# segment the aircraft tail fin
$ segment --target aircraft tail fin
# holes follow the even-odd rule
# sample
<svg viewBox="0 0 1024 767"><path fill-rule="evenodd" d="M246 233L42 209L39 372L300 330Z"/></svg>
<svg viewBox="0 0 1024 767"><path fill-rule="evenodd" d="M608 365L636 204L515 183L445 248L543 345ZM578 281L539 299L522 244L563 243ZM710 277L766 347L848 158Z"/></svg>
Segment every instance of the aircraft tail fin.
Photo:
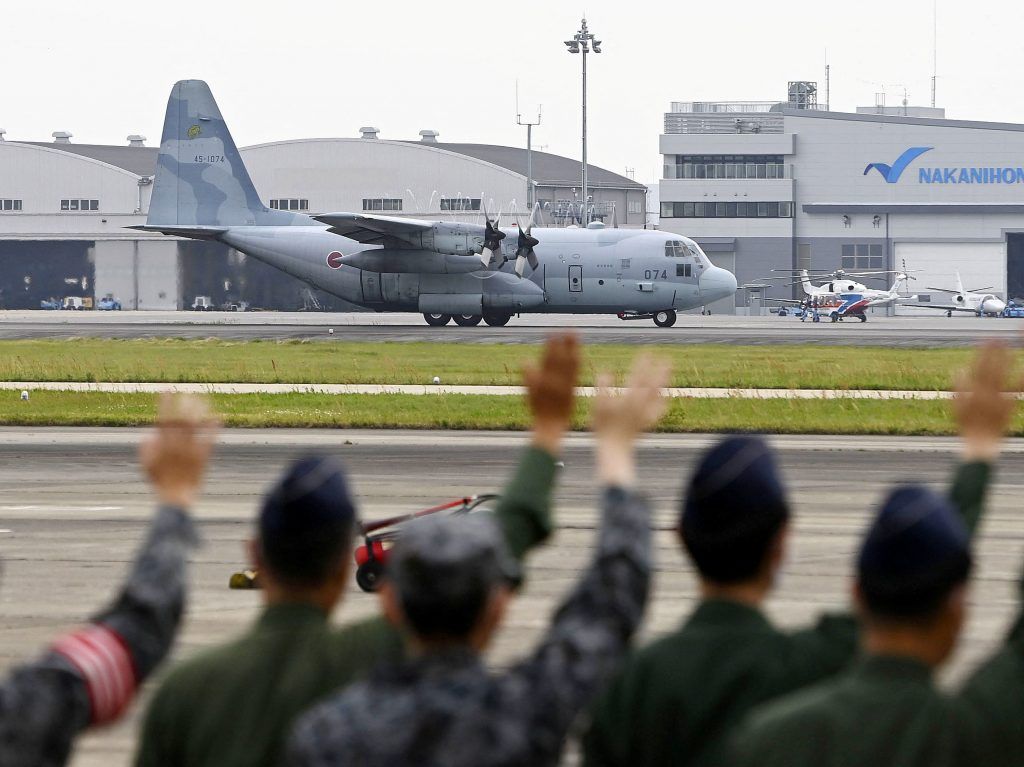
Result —
<svg viewBox="0 0 1024 767"><path fill-rule="evenodd" d="M959 270L955 270L956 278L956 283L957 291L961 296L965 293L961 277Z"/></svg>
<svg viewBox="0 0 1024 767"><path fill-rule="evenodd" d="M256 225L288 225L296 222L297 215L268 209L262 203L208 85L201 80L182 80L173 85L167 106L147 224L152 227L210 227Z"/></svg>
<svg viewBox="0 0 1024 767"><path fill-rule="evenodd" d="M802 288L805 294L809 296L814 295L813 286L811 283L807 270L803 269L800 273L800 280Z"/></svg>

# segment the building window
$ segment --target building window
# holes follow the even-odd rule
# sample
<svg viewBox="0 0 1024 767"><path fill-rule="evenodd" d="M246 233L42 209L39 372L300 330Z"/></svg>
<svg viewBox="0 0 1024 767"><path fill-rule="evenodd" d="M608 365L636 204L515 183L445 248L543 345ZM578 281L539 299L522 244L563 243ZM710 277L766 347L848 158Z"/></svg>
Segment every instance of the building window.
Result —
<svg viewBox="0 0 1024 767"><path fill-rule="evenodd" d="M644 212L643 207L643 201L638 199L631 199L627 201L627 214L640 214Z"/></svg>
<svg viewBox="0 0 1024 767"><path fill-rule="evenodd" d="M309 207L308 203L308 199L286 198L270 199L270 208L275 210L298 211L308 211Z"/></svg>
<svg viewBox="0 0 1024 767"><path fill-rule="evenodd" d="M665 155L664 178L671 179L782 179L787 177L783 155Z"/></svg>
<svg viewBox="0 0 1024 767"><path fill-rule="evenodd" d="M403 201L399 198L364 198L362 201L362 209L365 211L401 211Z"/></svg>
<svg viewBox="0 0 1024 767"><path fill-rule="evenodd" d="M661 217L668 218L791 218L793 214L792 201L776 202L661 202Z"/></svg>
<svg viewBox="0 0 1024 767"><path fill-rule="evenodd" d="M79 212L84 211L99 211L99 201L95 200L75 198L61 199L61 211Z"/></svg>
<svg viewBox="0 0 1024 767"><path fill-rule="evenodd" d="M843 269L876 269L880 270L885 268L883 246L875 243L843 243L841 253L841 263Z"/></svg>
<svg viewBox="0 0 1024 767"><path fill-rule="evenodd" d="M22 200L18 199L0 199L0 211L5 212L18 212L22 211Z"/></svg>
<svg viewBox="0 0 1024 767"><path fill-rule="evenodd" d="M440 210L445 211L477 211L481 210L482 198L463 198L440 198Z"/></svg>

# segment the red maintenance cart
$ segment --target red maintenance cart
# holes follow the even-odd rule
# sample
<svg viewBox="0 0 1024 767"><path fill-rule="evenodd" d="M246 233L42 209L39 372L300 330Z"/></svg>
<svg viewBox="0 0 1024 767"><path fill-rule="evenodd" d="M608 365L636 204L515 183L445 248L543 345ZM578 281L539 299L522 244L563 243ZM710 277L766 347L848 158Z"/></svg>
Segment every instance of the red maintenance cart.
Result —
<svg viewBox="0 0 1024 767"><path fill-rule="evenodd" d="M495 494L479 494L458 499L413 513L365 523L361 525L363 543L356 548L354 555L357 567L355 575L357 584L364 592L372 592L376 590L384 571L390 549L400 535L401 527L412 520L435 514L467 514L482 511L493 511L500 496Z"/></svg>

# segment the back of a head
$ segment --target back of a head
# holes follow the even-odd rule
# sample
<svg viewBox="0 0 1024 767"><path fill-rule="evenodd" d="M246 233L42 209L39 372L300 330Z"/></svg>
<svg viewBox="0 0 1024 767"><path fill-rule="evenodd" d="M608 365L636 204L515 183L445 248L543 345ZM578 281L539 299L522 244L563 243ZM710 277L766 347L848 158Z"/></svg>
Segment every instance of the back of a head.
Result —
<svg viewBox="0 0 1024 767"><path fill-rule="evenodd" d="M321 456L308 456L294 461L265 497L258 521L260 546L266 565L277 580L287 587L306 588L319 586L337 573L349 550L356 513L344 473L338 461Z"/></svg>
<svg viewBox="0 0 1024 767"><path fill-rule="evenodd" d="M386 577L395 590L410 631L421 640L465 640L479 621L495 588L516 582L519 568L507 552L500 529L492 517L482 514L429 517L413 521L404 528L389 556Z"/></svg>
<svg viewBox="0 0 1024 767"><path fill-rule="evenodd" d="M895 488L887 497L868 531L862 544L857 563L859 589L864 606L870 616L889 621L922 621L934 616L954 590L966 582L972 565L968 533L960 516L949 500L921 486L908 485Z"/></svg>
<svg viewBox="0 0 1024 767"><path fill-rule="evenodd" d="M701 576L706 580L722 584L738 583L753 579L760 573L773 541L789 519L789 507L773 454L764 439L753 436L732 436L724 439L707 451L693 473L684 498L679 528L680 535Z"/></svg>

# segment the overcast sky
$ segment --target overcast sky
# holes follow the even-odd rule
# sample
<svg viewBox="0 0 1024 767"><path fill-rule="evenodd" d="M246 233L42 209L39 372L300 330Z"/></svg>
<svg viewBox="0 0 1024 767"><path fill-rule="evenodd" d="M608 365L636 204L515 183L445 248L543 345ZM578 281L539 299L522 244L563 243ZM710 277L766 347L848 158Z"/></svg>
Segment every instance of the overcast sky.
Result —
<svg viewBox="0 0 1024 767"><path fill-rule="evenodd" d="M158 144L168 89L179 78L207 79L239 145L302 137L355 136L363 125L379 126L382 138L417 138L419 129L438 129L440 140L523 145L526 131L515 125L516 80L524 118L543 105L543 124L533 132L535 147L579 158L580 56L570 56L561 42L573 35L584 12L593 31L604 41L603 53L588 57L590 161L621 173L633 167L638 181L651 182L661 174L657 143L665 111L673 100L783 100L788 79L818 80L823 101L826 48L831 69L832 108L849 112L886 91L888 104L900 104L906 87L911 104L929 104L932 67L932 0L865 0L840 4L809 0L733 0L722 2L591 0L587 3L438 0L367 2L147 2L112 0L51 0L33 3L5 2L0 14L0 122L10 140L48 140L54 130L69 130L79 143L123 143L129 133L142 133ZM1024 122L1024 46L1020 42L1024 5L1018 2L938 0L938 103L953 118Z"/></svg>

